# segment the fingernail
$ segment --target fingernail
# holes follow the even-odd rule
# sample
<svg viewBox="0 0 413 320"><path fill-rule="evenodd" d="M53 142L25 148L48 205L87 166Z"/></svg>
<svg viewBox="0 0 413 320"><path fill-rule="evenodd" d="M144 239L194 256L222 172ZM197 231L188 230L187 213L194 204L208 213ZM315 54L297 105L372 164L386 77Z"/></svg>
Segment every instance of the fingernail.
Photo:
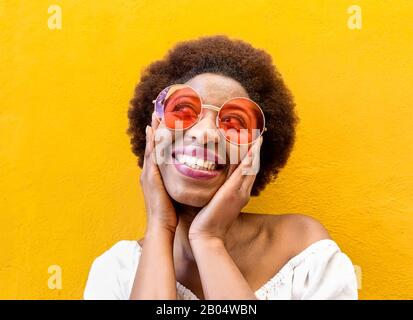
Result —
<svg viewBox="0 0 413 320"><path fill-rule="evenodd" d="M149 127L148 124L145 129L145 134L147 135Z"/></svg>

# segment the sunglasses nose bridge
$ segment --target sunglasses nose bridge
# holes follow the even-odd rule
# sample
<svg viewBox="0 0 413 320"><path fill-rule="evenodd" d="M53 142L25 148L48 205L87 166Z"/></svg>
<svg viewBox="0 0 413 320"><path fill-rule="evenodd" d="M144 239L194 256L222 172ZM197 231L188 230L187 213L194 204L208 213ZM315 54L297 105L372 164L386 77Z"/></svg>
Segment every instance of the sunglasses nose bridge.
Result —
<svg viewBox="0 0 413 320"><path fill-rule="evenodd" d="M216 122L216 116L211 113L203 113L203 115L199 117L195 124L188 129L186 134L192 138L196 138L199 144L204 144L209 142L218 143L221 139ZM220 108L214 106L208 105L203 105L203 109L209 109L215 111L219 111Z"/></svg>
<svg viewBox="0 0 413 320"><path fill-rule="evenodd" d="M204 108L219 112L221 108L216 106L207 104L203 104L203 106Z"/></svg>
<svg viewBox="0 0 413 320"><path fill-rule="evenodd" d="M213 118L214 125L215 123L214 129L218 129L218 127L216 122L219 112L221 108L213 105L207 104L202 104L202 109L200 115L199 113L199 117L198 122L203 120L205 118L211 118L211 121ZM207 115L210 113L205 113L206 110L210 110L214 112L210 114L211 115ZM216 111L216 115L215 113ZM212 115L213 114L215 115Z"/></svg>
<svg viewBox="0 0 413 320"><path fill-rule="evenodd" d="M213 105L207 104L203 104L202 107L204 109L211 110L216 112L216 116L213 116L216 118L215 125L216 128L214 129L219 129L218 124L218 115L221 109L221 107L218 107ZM201 116L202 119L205 116Z"/></svg>

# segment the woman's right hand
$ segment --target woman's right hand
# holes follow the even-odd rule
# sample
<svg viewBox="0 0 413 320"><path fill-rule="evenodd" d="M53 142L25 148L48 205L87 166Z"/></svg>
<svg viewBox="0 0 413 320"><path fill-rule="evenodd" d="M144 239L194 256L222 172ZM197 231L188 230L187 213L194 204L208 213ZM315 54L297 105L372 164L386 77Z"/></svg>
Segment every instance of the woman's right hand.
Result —
<svg viewBox="0 0 413 320"><path fill-rule="evenodd" d="M147 215L147 225L144 240L144 246L140 258L130 296L130 299L145 300L161 300L177 299L175 270L174 272L173 246L175 233L178 221L173 202L166 190L156 160L155 137L155 132L158 126L158 121L153 113L151 126L147 126L146 133L146 144L142 172L140 178L140 183L143 191L145 204Z"/></svg>
<svg viewBox="0 0 413 320"><path fill-rule="evenodd" d="M154 113L153 112L151 126L146 126L146 145L142 172L140 178L140 183L144 194L144 198L147 216L147 230L149 230L153 227L156 228L160 227L165 228L170 231L175 232L178 220L172 200L167 192L163 183L162 177L156 161L155 138L155 132L159 124Z"/></svg>

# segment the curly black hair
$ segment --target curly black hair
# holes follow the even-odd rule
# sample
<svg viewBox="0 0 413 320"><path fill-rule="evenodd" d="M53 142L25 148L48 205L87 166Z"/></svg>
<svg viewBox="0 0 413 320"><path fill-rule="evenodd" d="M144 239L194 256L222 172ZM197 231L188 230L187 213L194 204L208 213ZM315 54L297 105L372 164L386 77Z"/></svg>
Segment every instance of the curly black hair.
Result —
<svg viewBox="0 0 413 320"><path fill-rule="evenodd" d="M251 196L257 196L271 180L276 178L280 169L285 166L295 141L295 129L298 119L294 109L295 107L294 99L276 68L273 64L271 56L263 50L255 48L248 43L237 39L231 39L225 35L217 35L213 36L204 36L197 39L179 42L172 48L162 60L158 60L152 63L143 70L128 111L129 125L127 132L131 139L132 151L138 158L138 164L142 169L145 146L145 126L150 125L153 108L152 102L160 91L171 84L184 83L196 75L209 72L223 75L237 80L246 90L250 98L260 105L265 115L267 130L264 135L260 158L260 169L255 181L251 192Z"/></svg>

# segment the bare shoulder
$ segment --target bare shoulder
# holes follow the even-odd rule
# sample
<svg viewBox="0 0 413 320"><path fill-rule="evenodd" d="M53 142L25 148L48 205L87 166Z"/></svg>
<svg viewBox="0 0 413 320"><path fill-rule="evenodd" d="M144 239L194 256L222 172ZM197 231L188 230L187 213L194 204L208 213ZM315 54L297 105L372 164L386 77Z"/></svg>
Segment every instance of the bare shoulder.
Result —
<svg viewBox="0 0 413 320"><path fill-rule="evenodd" d="M327 230L320 221L310 216L302 214L285 214L281 215L278 215L278 226L284 227L279 231L283 231L287 232L295 237L299 236L300 240L305 244L310 244L317 241L324 239L331 239L331 238ZM274 222L273 226L269 225L271 227L277 227L277 222Z"/></svg>
<svg viewBox="0 0 413 320"><path fill-rule="evenodd" d="M261 231L268 236L263 237L266 239L267 245L275 250L282 250L286 255L291 257L294 256L315 242L325 239L331 239L327 229L323 226L321 222L314 218L303 214L252 214L247 218L259 221Z"/></svg>

